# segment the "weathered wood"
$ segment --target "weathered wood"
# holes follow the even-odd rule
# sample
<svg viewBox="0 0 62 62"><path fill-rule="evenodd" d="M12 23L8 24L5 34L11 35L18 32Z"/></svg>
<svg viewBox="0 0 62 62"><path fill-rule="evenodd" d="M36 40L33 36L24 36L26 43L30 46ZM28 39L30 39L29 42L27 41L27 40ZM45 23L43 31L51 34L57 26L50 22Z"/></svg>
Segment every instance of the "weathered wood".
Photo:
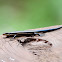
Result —
<svg viewBox="0 0 62 62"><path fill-rule="evenodd" d="M34 41L29 43L27 43L23 46L16 40L19 39L20 39L20 38L15 39L12 41L11 42L10 38L5 38L2 34L0 37L0 62L62 62L62 29L60 29L58 30L44 34L46 35L42 37L35 37L33 38L38 38L46 40L51 43L52 43L52 46L51 46L46 43L45 44L43 40L43 43L42 41L38 42L35 41L34 43ZM35 30L42 29L56 28L57 27L62 26L62 25L57 25L59 26L54 26L42 28L35 29ZM22 39L20 40L24 39L26 37L21 38Z"/></svg>

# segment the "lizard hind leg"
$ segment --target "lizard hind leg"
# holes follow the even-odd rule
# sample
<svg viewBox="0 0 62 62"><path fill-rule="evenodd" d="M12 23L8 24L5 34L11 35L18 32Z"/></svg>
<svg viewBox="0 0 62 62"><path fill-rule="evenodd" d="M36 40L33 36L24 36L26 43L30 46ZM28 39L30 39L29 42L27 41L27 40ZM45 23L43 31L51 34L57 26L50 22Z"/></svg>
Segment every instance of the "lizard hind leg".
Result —
<svg viewBox="0 0 62 62"><path fill-rule="evenodd" d="M35 34L42 37L43 35L44 37L45 33L33 33Z"/></svg>
<svg viewBox="0 0 62 62"><path fill-rule="evenodd" d="M38 35L42 37L43 35L44 37L45 33L39 33Z"/></svg>

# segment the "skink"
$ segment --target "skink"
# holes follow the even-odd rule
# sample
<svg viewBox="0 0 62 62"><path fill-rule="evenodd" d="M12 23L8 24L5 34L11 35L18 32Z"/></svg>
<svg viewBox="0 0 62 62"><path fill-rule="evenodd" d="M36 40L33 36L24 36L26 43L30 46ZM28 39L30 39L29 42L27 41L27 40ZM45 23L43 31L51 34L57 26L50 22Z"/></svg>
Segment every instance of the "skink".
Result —
<svg viewBox="0 0 62 62"><path fill-rule="evenodd" d="M54 31L59 29L62 28L62 26L60 27L51 29L39 30L34 30L30 31L32 30L24 31L18 31L7 33L2 34L5 35L8 37L13 37L13 38L17 37L26 36L26 37L38 35L38 36L42 36L42 32L43 33Z"/></svg>

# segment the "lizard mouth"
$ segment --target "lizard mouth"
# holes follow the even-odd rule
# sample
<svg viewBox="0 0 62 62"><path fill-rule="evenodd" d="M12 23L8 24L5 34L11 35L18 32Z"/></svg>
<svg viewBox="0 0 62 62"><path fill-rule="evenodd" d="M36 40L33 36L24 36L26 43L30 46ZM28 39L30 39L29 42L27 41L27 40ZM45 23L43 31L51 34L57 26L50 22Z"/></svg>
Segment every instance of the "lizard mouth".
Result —
<svg viewBox="0 0 62 62"><path fill-rule="evenodd" d="M7 35L5 33L2 35Z"/></svg>

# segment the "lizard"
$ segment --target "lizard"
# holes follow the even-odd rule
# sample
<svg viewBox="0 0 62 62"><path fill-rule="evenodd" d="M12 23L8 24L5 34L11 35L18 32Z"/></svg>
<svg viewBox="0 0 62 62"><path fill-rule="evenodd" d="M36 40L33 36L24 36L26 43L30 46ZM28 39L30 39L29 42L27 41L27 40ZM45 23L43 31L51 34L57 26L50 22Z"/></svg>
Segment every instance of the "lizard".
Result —
<svg viewBox="0 0 62 62"><path fill-rule="evenodd" d="M54 31L62 28L62 25L61 27L49 29L39 30L34 30L22 31L18 31L6 33L4 33L2 34L8 37L11 37L15 38L16 37L20 37L24 36L28 37L33 36L31 37L38 35L39 36L43 36L44 33Z"/></svg>

